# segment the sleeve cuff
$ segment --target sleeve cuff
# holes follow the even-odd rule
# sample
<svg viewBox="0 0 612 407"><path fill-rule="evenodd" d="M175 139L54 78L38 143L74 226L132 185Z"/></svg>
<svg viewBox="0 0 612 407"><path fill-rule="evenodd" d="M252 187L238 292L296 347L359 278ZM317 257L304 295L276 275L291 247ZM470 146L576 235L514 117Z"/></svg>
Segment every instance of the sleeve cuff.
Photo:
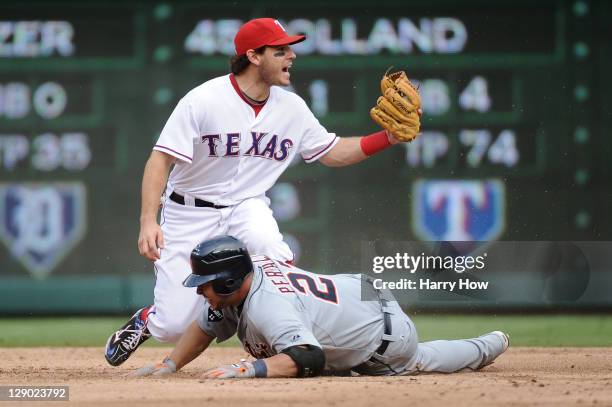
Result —
<svg viewBox="0 0 612 407"><path fill-rule="evenodd" d="M170 155L180 160L190 164L192 163L192 157L190 157L177 151L165 146L161 145L154 145L153 149Z"/></svg>
<svg viewBox="0 0 612 407"><path fill-rule="evenodd" d="M198 325L203 332L213 338L217 338L217 342L221 342L217 337L216 333L210 330L206 327L202 325L200 318L199 318L196 320Z"/></svg>
<svg viewBox="0 0 612 407"><path fill-rule="evenodd" d="M334 136L333 140L326 146L322 149L316 153L307 157L303 157L306 163L311 163L319 159L332 149L339 140L338 136Z"/></svg>

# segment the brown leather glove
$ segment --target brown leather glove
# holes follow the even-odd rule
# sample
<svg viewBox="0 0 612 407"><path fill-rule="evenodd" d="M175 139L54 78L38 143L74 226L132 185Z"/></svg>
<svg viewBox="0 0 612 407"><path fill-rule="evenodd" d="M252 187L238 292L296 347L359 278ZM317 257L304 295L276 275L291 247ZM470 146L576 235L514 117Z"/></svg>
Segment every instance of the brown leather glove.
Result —
<svg viewBox="0 0 612 407"><path fill-rule="evenodd" d="M375 107L370 110L370 115L374 121L390 133L398 140L404 142L410 142L416 138L420 130L420 118L421 100L417 89L410 81L404 71L399 71L392 73L385 73L381 81L381 91L382 95L378 99Z"/></svg>

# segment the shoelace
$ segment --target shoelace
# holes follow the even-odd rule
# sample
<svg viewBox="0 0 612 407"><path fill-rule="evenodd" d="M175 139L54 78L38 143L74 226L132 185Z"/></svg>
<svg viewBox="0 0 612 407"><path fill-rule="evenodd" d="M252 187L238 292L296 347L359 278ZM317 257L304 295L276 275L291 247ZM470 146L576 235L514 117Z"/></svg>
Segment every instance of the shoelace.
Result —
<svg viewBox="0 0 612 407"><path fill-rule="evenodd" d="M145 335L144 330L145 329L144 325L137 324L137 329L131 330L126 330L123 332L133 332L120 343L129 350L133 350L137 347L142 336Z"/></svg>
<svg viewBox="0 0 612 407"><path fill-rule="evenodd" d="M126 348L130 350L134 350L136 348L143 333L141 330L134 330L123 342L122 340L122 345ZM129 332L131 331L126 331Z"/></svg>

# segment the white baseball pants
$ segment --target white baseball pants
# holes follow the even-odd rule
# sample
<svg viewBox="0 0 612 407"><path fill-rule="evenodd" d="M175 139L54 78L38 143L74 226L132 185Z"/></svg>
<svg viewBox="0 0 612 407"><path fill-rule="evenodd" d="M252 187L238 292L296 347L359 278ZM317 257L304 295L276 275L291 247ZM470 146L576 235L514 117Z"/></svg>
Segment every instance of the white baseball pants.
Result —
<svg viewBox="0 0 612 407"><path fill-rule="evenodd" d="M194 247L205 239L227 234L242 240L246 244L250 254L262 254L280 261L289 261L293 259L293 255L289 247L284 241L268 203L268 198L262 197L246 199L239 204L222 209L202 208L177 204L167 198L163 206L160 222L166 246L161 252L161 258L154 263L156 278L154 293L154 305L149 314L147 326L152 335L160 342L176 342L189 325L204 309L205 300L196 294L195 289L183 287L182 282L191 272L189 258Z"/></svg>

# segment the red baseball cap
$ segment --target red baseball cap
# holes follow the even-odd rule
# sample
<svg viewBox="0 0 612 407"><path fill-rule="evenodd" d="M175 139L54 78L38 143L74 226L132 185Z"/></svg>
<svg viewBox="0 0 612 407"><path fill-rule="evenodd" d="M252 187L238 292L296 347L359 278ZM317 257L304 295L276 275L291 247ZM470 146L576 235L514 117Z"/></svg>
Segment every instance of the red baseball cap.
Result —
<svg viewBox="0 0 612 407"><path fill-rule="evenodd" d="M278 46L295 44L305 40L305 35L297 35L289 36L278 20L271 18L257 18L249 21L242 26L237 33L234 40L236 55L243 55L250 49L256 49L263 46Z"/></svg>

